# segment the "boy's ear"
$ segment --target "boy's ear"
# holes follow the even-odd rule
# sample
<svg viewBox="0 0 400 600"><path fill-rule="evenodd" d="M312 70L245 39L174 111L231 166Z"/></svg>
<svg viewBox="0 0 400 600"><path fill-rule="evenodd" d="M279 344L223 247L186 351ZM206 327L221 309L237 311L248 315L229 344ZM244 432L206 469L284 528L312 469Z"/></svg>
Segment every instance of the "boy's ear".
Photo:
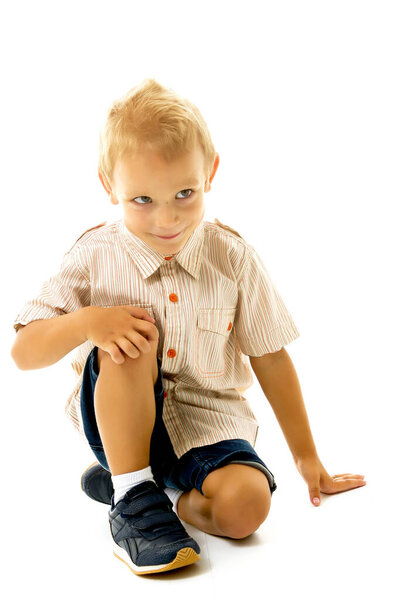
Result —
<svg viewBox="0 0 400 600"><path fill-rule="evenodd" d="M214 177L220 162L219 155L217 152L216 155L212 169L211 173L207 181L206 182L206 187L204 191L209 192L211 188L211 183Z"/></svg>
<svg viewBox="0 0 400 600"><path fill-rule="evenodd" d="M101 171L99 168L98 173L98 175L101 182L105 190L108 195L111 193L111 186L110 186L106 177Z"/></svg>
<svg viewBox="0 0 400 600"><path fill-rule="evenodd" d="M102 173L100 169L98 171L98 175L101 182L106 192L110 197L111 203L114 204L118 204L118 202L113 196L112 188L111 187L106 176Z"/></svg>

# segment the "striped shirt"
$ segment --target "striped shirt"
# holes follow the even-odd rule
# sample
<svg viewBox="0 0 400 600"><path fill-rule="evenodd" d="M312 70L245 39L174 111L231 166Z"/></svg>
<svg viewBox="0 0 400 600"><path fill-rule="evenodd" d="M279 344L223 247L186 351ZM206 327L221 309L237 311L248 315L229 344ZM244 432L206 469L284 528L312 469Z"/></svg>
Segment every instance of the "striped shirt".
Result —
<svg viewBox="0 0 400 600"><path fill-rule="evenodd" d="M86 231L63 257L59 272L43 284L38 297L26 303L14 321L14 330L34 320L53 318L90 305L105 307L131 305L145 308L154 319L159 332L158 358L161 362L164 392L163 419L178 459L191 448L242 437L254 447L260 425L242 393L253 384L253 376L248 357L274 352L298 337L299 333L257 252L238 233L221 223L202 221L179 252L172 256L162 255L128 230L121 219L111 223L105 223ZM84 364L94 345L89 339L77 348L72 364L77 377L76 384L66 403L65 412L79 432L84 436L80 406L80 393Z"/></svg>

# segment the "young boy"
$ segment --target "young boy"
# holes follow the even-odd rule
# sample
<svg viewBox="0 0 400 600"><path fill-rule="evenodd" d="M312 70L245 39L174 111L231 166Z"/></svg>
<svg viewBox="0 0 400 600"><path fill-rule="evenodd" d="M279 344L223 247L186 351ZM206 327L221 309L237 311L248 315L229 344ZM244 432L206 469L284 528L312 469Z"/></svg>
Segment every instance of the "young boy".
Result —
<svg viewBox="0 0 400 600"><path fill-rule="evenodd" d="M25 305L14 322L17 335L11 355L20 369L34 369L51 365L79 346L73 366L79 378L66 406L66 413L89 444L98 461L82 474L82 488L91 498L111 505L108 515L115 554L137 574L148 574L177 568L199 560L200 547L182 526L181 519L210 534L239 539L251 535L266 519L276 485L273 474L254 449L259 425L246 399L241 395L253 382L250 364L277 417L299 471L307 483L311 500L319 504L320 492L331 494L364 485L363 476L346 473L330 477L319 460L309 425L296 372L284 346L300 335L255 249L228 226L204 221L204 193L209 192L219 163L207 126L196 106L149 78L111 106L100 139L99 177L112 203L121 205L122 218L110 224L102 224L85 232L64 256L59 273L44 283L39 296Z"/></svg>

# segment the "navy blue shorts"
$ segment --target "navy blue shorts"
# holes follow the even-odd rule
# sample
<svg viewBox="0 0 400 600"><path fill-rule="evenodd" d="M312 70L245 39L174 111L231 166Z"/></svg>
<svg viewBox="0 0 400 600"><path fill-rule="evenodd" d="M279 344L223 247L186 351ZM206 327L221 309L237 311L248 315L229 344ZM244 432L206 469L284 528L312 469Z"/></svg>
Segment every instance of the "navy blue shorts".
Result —
<svg viewBox="0 0 400 600"><path fill-rule="evenodd" d="M158 370L158 378L154 387L156 410L156 417L150 445L150 464L156 484L163 489L167 487L188 491L195 487L202 494L202 485L205 478L210 472L229 463L247 464L261 470L267 477L272 495L277 487L273 475L248 441L243 439L235 439L225 440L212 444L190 449L178 459L175 453L162 417L164 394L160 361L157 358ZM80 399L83 425L84 431L89 444L99 463L106 469L110 471L96 422L94 406L94 390L98 375L97 347L94 347L88 357L84 368Z"/></svg>

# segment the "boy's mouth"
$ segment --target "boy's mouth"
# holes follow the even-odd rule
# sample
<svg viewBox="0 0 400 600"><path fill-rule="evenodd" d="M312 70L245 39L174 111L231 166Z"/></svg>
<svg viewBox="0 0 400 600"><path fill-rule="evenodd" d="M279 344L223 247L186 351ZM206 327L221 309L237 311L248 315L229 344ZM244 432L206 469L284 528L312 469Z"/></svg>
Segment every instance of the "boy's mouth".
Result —
<svg viewBox="0 0 400 600"><path fill-rule="evenodd" d="M172 239L177 237L183 232L178 232L178 233L173 235L167 236L157 236L159 235L155 236L161 239Z"/></svg>

